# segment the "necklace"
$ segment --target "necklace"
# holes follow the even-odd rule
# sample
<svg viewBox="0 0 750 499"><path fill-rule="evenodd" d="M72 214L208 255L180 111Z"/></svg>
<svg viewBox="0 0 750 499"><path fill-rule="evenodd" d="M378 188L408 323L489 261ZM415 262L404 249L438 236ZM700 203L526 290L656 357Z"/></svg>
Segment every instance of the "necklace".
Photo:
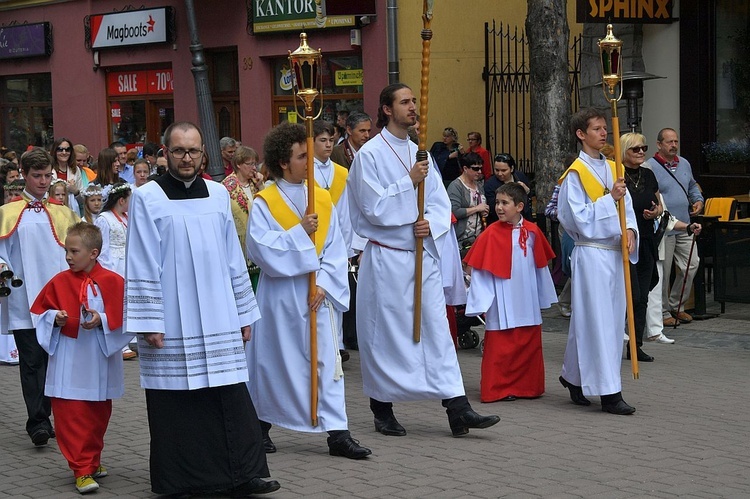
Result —
<svg viewBox="0 0 750 499"><path fill-rule="evenodd" d="M333 168L331 168L330 179L325 179L325 173L321 167L326 165L325 164L316 160L315 165L316 169L320 172L321 178L326 185L324 187L325 190L330 190L333 178Z"/></svg>
<svg viewBox="0 0 750 499"><path fill-rule="evenodd" d="M625 172L627 180L632 184L634 184L635 189L638 189L641 178L641 170L640 168L636 169L638 170L638 175L636 180L634 182L633 177L629 172L629 170L633 170L626 167L625 168Z"/></svg>
<svg viewBox="0 0 750 499"><path fill-rule="evenodd" d="M280 182L276 184L279 190L283 195L289 202L297 213L301 220L304 216L305 209L301 210L291 197L290 197L282 187ZM305 202L307 205L307 192L304 190Z"/></svg>
<svg viewBox="0 0 750 499"><path fill-rule="evenodd" d="M406 163L404 162L396 151L386 139L381 131L379 135L392 151L406 171L408 173L410 173L410 170ZM407 154L410 159L410 141L407 140Z"/></svg>
<svg viewBox="0 0 750 499"><path fill-rule="evenodd" d="M605 170L605 176L603 179L596 170L596 167L584 159L584 161L590 168L590 169L596 176L600 181L604 188L603 193L605 195L609 194L610 190L608 187L608 182L607 182L609 174L608 175L609 166L607 162L604 162ZM585 153L581 156L587 156Z"/></svg>

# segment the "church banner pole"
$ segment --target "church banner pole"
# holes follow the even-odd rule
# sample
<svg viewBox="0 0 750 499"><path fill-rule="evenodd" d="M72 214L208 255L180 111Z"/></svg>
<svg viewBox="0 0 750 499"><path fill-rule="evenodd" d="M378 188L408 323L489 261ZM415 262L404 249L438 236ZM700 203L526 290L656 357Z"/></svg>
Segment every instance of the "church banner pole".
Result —
<svg viewBox="0 0 750 499"><path fill-rule="evenodd" d="M305 215L315 214L314 145L314 135L313 124L322 111L322 74L321 70L322 58L321 51L312 49L308 44L306 33L300 33L300 46L293 52L289 51L289 60L295 87L295 112L300 115L297 109L297 98L304 104L304 118L306 133L307 167L307 206ZM317 336L317 311L310 309L309 313L310 321L310 409L311 423L313 427L318 426L318 369ZM317 294L316 272L309 272L309 284L308 303L312 303ZM314 104L317 97L321 99L318 112L314 115ZM310 235L312 243L316 245L316 235L314 231Z"/></svg>
<svg viewBox="0 0 750 499"><path fill-rule="evenodd" d="M430 48L432 33L430 27L433 14L433 6L434 0L423 0L423 29L421 33L422 41L421 81L420 98L420 112L419 116L420 124L418 149L416 156L416 161L424 161L428 159L427 146L428 110L429 82ZM419 342L421 337L421 319L423 260L424 245L422 237L416 237L414 305L413 338L415 342ZM424 220L424 208L425 190L424 179L417 186L418 221Z"/></svg>
<svg viewBox="0 0 750 499"><path fill-rule="evenodd" d="M622 76L621 57L622 41L613 36L613 26L608 24L606 37L599 41L603 78L602 83L604 96L611 103L613 139L616 172L617 178L624 178L624 168L622 162L620 137L619 120L617 112L617 104L622 96ZM632 286L631 282L630 265L627 238L625 195L618 200L618 211L621 234L621 247L624 271L628 331L632 373L634 379L639 379L639 369L638 365L633 303L631 290Z"/></svg>

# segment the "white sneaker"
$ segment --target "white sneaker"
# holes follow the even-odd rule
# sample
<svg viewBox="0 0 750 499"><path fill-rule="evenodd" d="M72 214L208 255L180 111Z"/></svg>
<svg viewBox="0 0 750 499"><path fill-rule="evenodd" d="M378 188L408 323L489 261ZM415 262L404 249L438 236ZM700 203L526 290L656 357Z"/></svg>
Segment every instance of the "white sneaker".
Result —
<svg viewBox="0 0 750 499"><path fill-rule="evenodd" d="M558 304L559 309L562 316L567 318L571 317L571 309L569 305L562 304Z"/></svg>
<svg viewBox="0 0 750 499"><path fill-rule="evenodd" d="M656 342L662 344L674 344L676 340L668 338L667 336L662 333L658 334L660 335L651 336L646 339L649 341Z"/></svg>

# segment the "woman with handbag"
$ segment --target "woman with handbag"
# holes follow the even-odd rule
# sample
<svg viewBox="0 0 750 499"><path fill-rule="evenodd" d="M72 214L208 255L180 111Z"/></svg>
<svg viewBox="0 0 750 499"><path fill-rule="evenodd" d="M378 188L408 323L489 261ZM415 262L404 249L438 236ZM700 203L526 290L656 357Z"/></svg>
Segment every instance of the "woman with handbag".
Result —
<svg viewBox="0 0 750 499"><path fill-rule="evenodd" d="M658 275L656 271L656 262L658 258L654 222L663 212L663 207L660 203L658 183L654 174L650 169L642 167L648 147L644 136L636 133L626 133L621 136L622 156L626 186L631 195L639 233L638 263L631 266L631 290L634 312L634 324L637 346L637 357L639 362L652 362L654 358L642 351L644 329L645 331L649 291L658 284ZM630 351L628 347L628 358L630 360Z"/></svg>

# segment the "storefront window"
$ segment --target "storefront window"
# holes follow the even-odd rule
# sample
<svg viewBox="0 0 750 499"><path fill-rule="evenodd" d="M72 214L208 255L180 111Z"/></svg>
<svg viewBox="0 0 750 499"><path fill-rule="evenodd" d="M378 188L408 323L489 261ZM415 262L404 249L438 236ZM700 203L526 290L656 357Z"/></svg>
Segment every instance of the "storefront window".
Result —
<svg viewBox="0 0 750 499"><path fill-rule="evenodd" d="M51 82L51 77L49 73L33 75L13 76L0 79L0 108L1 116L0 129L2 133L2 145L19 153L23 152L30 145L48 148L54 140L52 111Z"/></svg>
<svg viewBox="0 0 750 499"><path fill-rule="evenodd" d="M162 135L167 126L174 121L173 86L173 74L171 68L157 69L114 71L107 74L107 88L109 99L109 119L110 141L118 141L130 147L140 148L146 142L161 143Z"/></svg>
<svg viewBox="0 0 750 499"><path fill-rule="evenodd" d="M338 111L345 110L351 112L356 110L363 111L363 74L361 56L357 55L323 56L322 82L323 86L323 112L320 118L334 123ZM280 58L274 61L274 117L277 123L285 120L295 121L296 115L294 109L291 74L287 58ZM320 101L316 99L315 112L319 109Z"/></svg>
<svg viewBox="0 0 750 499"><path fill-rule="evenodd" d="M738 2L731 0L716 0L716 24L721 27L716 33L716 104L717 122L716 137L718 143L743 143L750 149L750 61L747 57L750 46L750 6L745 2Z"/></svg>

